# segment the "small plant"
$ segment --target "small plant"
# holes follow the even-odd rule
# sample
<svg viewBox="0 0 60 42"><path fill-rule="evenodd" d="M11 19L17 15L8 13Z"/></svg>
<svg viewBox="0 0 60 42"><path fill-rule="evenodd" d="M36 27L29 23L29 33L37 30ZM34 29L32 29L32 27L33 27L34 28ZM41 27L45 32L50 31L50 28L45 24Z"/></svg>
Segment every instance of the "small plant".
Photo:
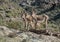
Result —
<svg viewBox="0 0 60 42"><path fill-rule="evenodd" d="M22 28L21 25L22 27L22 23L20 22L12 21L7 23L8 26L6 27L17 29Z"/></svg>

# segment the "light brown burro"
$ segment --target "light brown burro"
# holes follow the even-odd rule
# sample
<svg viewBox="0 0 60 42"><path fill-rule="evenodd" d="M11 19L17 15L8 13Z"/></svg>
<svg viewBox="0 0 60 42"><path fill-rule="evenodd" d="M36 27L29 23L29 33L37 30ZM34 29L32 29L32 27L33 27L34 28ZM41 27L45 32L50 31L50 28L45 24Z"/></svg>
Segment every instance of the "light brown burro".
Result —
<svg viewBox="0 0 60 42"><path fill-rule="evenodd" d="M25 11L23 15L22 13L22 18L24 22L24 24L27 30L29 25L33 28L31 29L36 28L34 29L38 28L35 26L41 26L41 23L45 23L45 27L47 28L48 22L49 17L46 15L45 14L41 15L37 15L33 9L32 14L30 14Z"/></svg>
<svg viewBox="0 0 60 42"><path fill-rule="evenodd" d="M48 19L49 19L48 15L42 14L44 15L37 15L33 10L32 15L32 16L35 21L37 26L40 26L42 22L43 24L45 21L45 27L47 28L48 23Z"/></svg>
<svg viewBox="0 0 60 42"><path fill-rule="evenodd" d="M22 15L23 20L25 24L24 24L27 30L28 29L29 30L28 26L32 23L33 19L33 17L29 14L26 12Z"/></svg>

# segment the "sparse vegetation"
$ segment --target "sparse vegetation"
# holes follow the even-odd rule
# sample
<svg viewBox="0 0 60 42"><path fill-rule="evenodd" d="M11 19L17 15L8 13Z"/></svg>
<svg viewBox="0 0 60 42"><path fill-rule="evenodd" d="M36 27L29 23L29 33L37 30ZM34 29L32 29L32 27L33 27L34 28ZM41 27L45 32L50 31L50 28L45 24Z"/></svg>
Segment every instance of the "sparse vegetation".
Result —
<svg viewBox="0 0 60 42"><path fill-rule="evenodd" d="M40 13L40 14L47 14L50 17L51 20L52 20L52 23L49 23L49 25L48 26L56 29L56 28L59 28L58 24L57 23L59 23L58 21L60 20L58 19L58 21L57 20L55 21L51 19L54 19L54 18L56 15L59 14L60 11L60 8L59 8L60 6L57 6L53 9L49 10L49 8L51 8L51 6L49 6L49 8L46 10L46 9L43 8L43 6L41 5L42 7L40 8L38 7L39 5L38 5L37 0L35 4L34 1L32 1L33 3L30 3L30 6L28 5L29 3L27 4L27 6L25 5L23 7L22 6L20 6L21 3L19 4L20 1L18 0L18 1L16 0L13 1L12 0L0 0L2 2L0 3L0 25L3 25L9 27L9 28L17 28L17 29L20 29L21 28L22 29L23 28L23 22L21 22L22 20L21 21L10 21L10 22L5 21L6 18L17 18L18 17L18 18L21 18L21 15L22 13L20 13L24 11L24 9L23 8L26 8L27 12L31 12L32 7L34 7L35 10L36 10L36 12L39 14ZM46 26L43 24L41 25L41 27L38 27L38 28L44 28ZM47 5L43 3L44 5ZM27 8L29 8L28 10ZM49 22L51 22L50 20ZM29 1L26 1L29 2ZM33 4L31 5L31 4ZM47 10L48 10L48 11Z"/></svg>
<svg viewBox="0 0 60 42"><path fill-rule="evenodd" d="M5 26L8 27L10 30L12 27L13 29L19 29L19 30L23 30L23 31L26 30L26 29L23 24L25 23L22 20L21 16L23 12L26 11L26 12L31 14L32 11L32 8L34 8L36 13L40 15L40 14L45 14L49 16L48 27L49 29L53 29L53 31L58 32L59 31L60 32L60 3L58 4L54 0L50 0L53 3L49 4L49 1L46 0L45 1L41 1L41 0L25 0L25 1L24 0L0 0L0 26ZM10 42L7 40L8 39L8 37L2 37L0 36L0 42ZM47 28L45 28L45 23L43 23L40 25L40 27L37 27L38 30L40 29L42 30ZM13 42L16 39L14 38L14 40L12 40L13 38L9 38L9 40L11 39ZM24 38L22 42L25 42L26 40ZM16 20L13 19L11 18L15 18ZM27 36L24 34L24 37ZM47 1L46 3L45 1ZM32 38L34 38L33 36ZM52 42L54 42L53 40ZM19 39L21 39L19 38ZM54 1L54 2L53 2ZM59 1L58 1L59 2ZM53 4L54 3L54 4ZM12 20L11 20L12 19ZM30 27L31 28L31 27ZM29 34L29 33L28 33ZM22 35L21 35L22 36ZM22 37L23 38L23 37ZM18 40L18 39L17 39ZM6 40L7 40L7 41Z"/></svg>

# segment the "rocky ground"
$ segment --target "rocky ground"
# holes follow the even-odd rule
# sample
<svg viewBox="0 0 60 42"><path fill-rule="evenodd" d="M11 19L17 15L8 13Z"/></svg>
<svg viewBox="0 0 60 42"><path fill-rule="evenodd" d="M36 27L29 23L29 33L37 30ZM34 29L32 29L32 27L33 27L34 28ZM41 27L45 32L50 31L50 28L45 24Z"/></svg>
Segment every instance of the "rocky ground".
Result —
<svg viewBox="0 0 60 42"><path fill-rule="evenodd" d="M31 11L33 7L34 8L37 14L38 15L43 14L47 14L49 17L49 22L48 20L49 24L48 22L48 28L51 28L55 30L53 31L60 31L60 0L0 0L0 42L60 42L60 39L58 37L46 35L39 34L35 34L37 33L37 31L29 32L23 32L19 30L25 30L26 29L23 25L24 22L22 21L21 16L25 10L28 14L29 13L33 12ZM38 31L39 33L41 32L39 31ZM44 27L44 26L43 25L43 27ZM17 31L17 29L18 29L18 30ZM33 33L34 32L36 33Z"/></svg>
<svg viewBox="0 0 60 42"><path fill-rule="evenodd" d="M4 26L0 26L0 42L60 42L60 39L56 37L52 36L45 35L33 33L34 32L23 32L18 30L12 29L8 29L8 28Z"/></svg>

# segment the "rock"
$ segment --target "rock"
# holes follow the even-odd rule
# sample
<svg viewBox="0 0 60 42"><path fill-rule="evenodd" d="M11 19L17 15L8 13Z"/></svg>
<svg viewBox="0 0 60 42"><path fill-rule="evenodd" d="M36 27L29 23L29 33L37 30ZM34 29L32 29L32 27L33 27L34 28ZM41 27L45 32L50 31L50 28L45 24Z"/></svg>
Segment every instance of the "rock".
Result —
<svg viewBox="0 0 60 42"><path fill-rule="evenodd" d="M56 37L52 36L45 35L41 34L36 34L32 32L20 32L19 30L11 29L8 28L4 26L0 26L0 33L1 37L0 35L1 40L0 41L2 40L2 42L60 42L60 39ZM5 35L6 35L6 36L5 37Z"/></svg>
<svg viewBox="0 0 60 42"><path fill-rule="evenodd" d="M2 36L4 35L4 36L7 35L12 32L11 30L4 26L0 26L0 33L3 33L1 34ZM2 34L3 34L3 35Z"/></svg>
<svg viewBox="0 0 60 42"><path fill-rule="evenodd" d="M11 33L11 35L20 33L20 31L19 30L11 29L10 29L5 26L0 26L0 34L3 36L10 35Z"/></svg>
<svg viewBox="0 0 60 42"><path fill-rule="evenodd" d="M16 37L19 38L19 36L22 41L23 42L60 42L60 40L57 38L53 36L40 35L30 32L25 32L20 34L18 34L20 35Z"/></svg>

